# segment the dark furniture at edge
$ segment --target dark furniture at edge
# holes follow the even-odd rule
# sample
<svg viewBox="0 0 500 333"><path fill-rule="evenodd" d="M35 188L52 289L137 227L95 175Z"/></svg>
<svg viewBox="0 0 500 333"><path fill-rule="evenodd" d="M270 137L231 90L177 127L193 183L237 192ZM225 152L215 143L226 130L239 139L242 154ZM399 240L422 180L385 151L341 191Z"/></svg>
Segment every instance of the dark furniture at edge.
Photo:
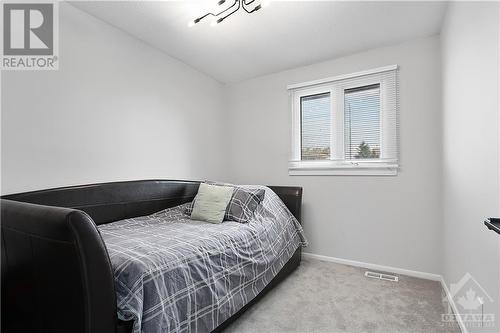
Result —
<svg viewBox="0 0 500 333"><path fill-rule="evenodd" d="M493 231L500 235L500 218L489 218L485 220L484 223L488 229Z"/></svg>
<svg viewBox="0 0 500 333"><path fill-rule="evenodd" d="M141 180L76 186L43 190L3 196L1 202L1 273L1 306L2 332L54 332L118 333L131 331L132 323L118 321L113 271L107 251L96 225L132 217L147 215L163 209L191 201L197 193L199 182L170 180ZM299 265L301 253L300 247L271 283L253 300L214 330L219 332L238 317L251 305L276 284L288 275ZM270 186L299 221L301 213L302 187Z"/></svg>

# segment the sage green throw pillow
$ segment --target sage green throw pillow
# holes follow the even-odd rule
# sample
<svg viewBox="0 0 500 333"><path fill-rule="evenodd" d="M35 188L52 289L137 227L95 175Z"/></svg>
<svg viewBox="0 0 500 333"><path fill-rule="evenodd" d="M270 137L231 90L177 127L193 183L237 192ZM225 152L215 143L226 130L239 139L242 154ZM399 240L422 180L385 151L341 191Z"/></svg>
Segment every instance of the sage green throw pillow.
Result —
<svg viewBox="0 0 500 333"><path fill-rule="evenodd" d="M233 191L233 187L219 186L202 183L201 182L193 207L191 215L191 219L205 221L212 223L220 223L223 221L226 209L231 199Z"/></svg>

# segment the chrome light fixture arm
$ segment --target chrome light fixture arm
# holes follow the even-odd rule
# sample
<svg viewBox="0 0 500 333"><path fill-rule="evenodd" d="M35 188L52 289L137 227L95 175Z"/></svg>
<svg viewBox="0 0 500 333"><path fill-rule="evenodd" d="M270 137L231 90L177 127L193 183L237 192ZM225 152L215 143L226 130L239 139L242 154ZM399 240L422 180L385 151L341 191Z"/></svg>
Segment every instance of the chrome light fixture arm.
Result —
<svg viewBox="0 0 500 333"><path fill-rule="evenodd" d="M234 0L231 6L217 13L210 12L204 15L197 18L189 23L189 26L193 26L209 16L216 18L216 21L211 22L214 25L220 23L228 17L235 13L242 7L247 13L252 13L257 11L263 7L260 3L251 9L246 7L255 2L255 0L251 0L247 2L247 0ZM219 6L225 3L227 0L220 0L218 3Z"/></svg>
<svg viewBox="0 0 500 333"><path fill-rule="evenodd" d="M239 4L241 0L234 0L233 4L227 8L223 10L218 13L212 13L210 12L199 17L192 21L194 24L198 23L202 20L209 16L218 17L218 16L223 14L228 11L236 5L238 5L238 9L239 8ZM225 3L225 0L220 0L218 4L221 5Z"/></svg>

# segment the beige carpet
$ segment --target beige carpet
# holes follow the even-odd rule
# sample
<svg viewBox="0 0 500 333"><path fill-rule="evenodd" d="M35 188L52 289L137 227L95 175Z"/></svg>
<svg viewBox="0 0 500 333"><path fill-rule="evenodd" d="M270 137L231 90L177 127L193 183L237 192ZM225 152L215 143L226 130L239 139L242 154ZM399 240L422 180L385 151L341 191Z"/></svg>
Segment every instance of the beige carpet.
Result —
<svg viewBox="0 0 500 333"><path fill-rule="evenodd" d="M446 312L442 299L442 288L438 282L403 276L399 276L399 282L393 282L371 279L364 276L365 269L311 259L303 258L301 265L295 272L252 307L226 330L227 333L254 332L380 332L388 333L395 332L460 332L458 325L449 326L441 322L441 314Z"/></svg>

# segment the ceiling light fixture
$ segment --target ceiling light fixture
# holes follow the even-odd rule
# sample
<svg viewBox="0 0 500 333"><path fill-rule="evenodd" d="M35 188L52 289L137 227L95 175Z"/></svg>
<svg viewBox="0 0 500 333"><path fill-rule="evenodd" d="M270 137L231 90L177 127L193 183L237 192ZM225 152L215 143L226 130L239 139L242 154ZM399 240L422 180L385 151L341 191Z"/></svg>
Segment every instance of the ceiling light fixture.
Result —
<svg viewBox="0 0 500 333"><path fill-rule="evenodd" d="M211 23L212 27L220 23L230 16L235 13L242 7L246 12L250 14L255 12L264 7L268 6L271 0L262 0L256 5L252 4L257 0L249 0L251 1L243 0L234 0L233 4L227 8L217 13L208 13L193 20L188 23L188 27L192 27L206 18L210 16L213 17L213 21ZM223 5L227 0L221 0L217 2L219 6Z"/></svg>

